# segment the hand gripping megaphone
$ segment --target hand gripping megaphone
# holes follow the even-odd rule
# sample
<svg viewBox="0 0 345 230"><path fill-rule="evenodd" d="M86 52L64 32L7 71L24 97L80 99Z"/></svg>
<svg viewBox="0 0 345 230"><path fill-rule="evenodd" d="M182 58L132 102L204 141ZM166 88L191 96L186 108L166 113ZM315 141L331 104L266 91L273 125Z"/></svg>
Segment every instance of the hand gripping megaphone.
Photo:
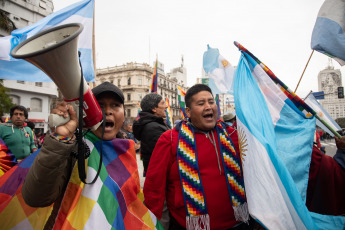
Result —
<svg viewBox="0 0 345 230"><path fill-rule="evenodd" d="M77 110L78 106L79 93L82 85L84 90L83 95L84 100L83 105L83 116L84 126L95 130L98 128L102 121L103 116L102 111L93 94L82 75L78 53L78 37L83 29L83 25L78 23L72 23L50 28L52 29L45 30L33 36L16 46L11 52L11 56L18 59L23 59L33 64L47 74L60 90L63 96L65 101L72 103L73 107ZM57 115L51 115L48 120L48 121L50 127L62 125L70 120Z"/></svg>

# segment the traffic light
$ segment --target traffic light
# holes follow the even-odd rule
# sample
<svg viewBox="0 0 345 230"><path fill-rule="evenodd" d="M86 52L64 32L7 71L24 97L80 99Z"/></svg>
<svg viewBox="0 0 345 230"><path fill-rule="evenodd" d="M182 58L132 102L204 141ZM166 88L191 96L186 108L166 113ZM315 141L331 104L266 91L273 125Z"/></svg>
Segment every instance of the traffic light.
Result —
<svg viewBox="0 0 345 230"><path fill-rule="evenodd" d="M338 98L344 98L344 87L338 87Z"/></svg>

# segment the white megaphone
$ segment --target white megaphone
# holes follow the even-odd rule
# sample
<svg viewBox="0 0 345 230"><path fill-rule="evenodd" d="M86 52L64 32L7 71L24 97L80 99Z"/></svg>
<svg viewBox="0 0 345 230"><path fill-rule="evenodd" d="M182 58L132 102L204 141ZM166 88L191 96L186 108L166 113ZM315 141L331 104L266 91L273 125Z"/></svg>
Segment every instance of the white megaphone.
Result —
<svg viewBox="0 0 345 230"><path fill-rule="evenodd" d="M83 25L78 23L72 23L55 27L41 32L19 44L11 52L11 56L18 59L23 59L31 63L40 69L48 75L61 91L65 101L72 102L73 107L78 111L78 103L81 81L83 79L83 95L84 99L83 108L83 118L85 127L95 130L98 128L102 121L103 116L102 111L93 94L82 75L79 61L78 50L78 37L83 29ZM48 121L50 127L59 126L69 121L69 117L67 119L57 115L50 115Z"/></svg>

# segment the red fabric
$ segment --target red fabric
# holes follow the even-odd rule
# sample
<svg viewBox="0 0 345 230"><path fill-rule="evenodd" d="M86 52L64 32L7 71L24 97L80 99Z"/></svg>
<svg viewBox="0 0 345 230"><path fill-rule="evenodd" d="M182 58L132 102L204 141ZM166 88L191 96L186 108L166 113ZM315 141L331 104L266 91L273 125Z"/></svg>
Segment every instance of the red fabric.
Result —
<svg viewBox="0 0 345 230"><path fill-rule="evenodd" d="M313 149L310 168L309 177L308 187L307 192L307 206L310 211L321 214L328 215L345 215L345 170L341 168L339 164L331 157L324 154L316 147L314 145Z"/></svg>
<svg viewBox="0 0 345 230"><path fill-rule="evenodd" d="M177 162L177 153L178 131L173 129L166 132L161 136L156 145L152 155L146 176L144 187L145 205L160 219L161 219L164 200L166 197L168 209L170 213L181 226L186 226L186 214ZM196 132L195 134L197 150L198 163L202 182L205 194L208 213L210 217L210 225L211 229L228 229L234 226L238 223L235 219L228 191L222 163L220 158L221 172L221 176L220 174L216 152L213 145L204 133ZM230 127L226 127L238 152L238 142L237 131ZM216 130L213 131L218 147L218 153L220 154Z"/></svg>
<svg viewBox="0 0 345 230"><path fill-rule="evenodd" d="M320 136L317 130L315 132L315 137L318 149L319 148L321 148L320 137Z"/></svg>

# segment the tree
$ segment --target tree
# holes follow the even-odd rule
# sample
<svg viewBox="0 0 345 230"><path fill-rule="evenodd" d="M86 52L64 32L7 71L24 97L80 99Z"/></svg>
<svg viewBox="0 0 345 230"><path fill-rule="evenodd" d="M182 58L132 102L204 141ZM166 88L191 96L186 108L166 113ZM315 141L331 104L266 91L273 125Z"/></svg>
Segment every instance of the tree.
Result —
<svg viewBox="0 0 345 230"><path fill-rule="evenodd" d="M341 128L345 128L345 117L341 118L337 118L335 121Z"/></svg>
<svg viewBox="0 0 345 230"><path fill-rule="evenodd" d="M0 28L4 30L9 33L16 29L17 29L13 21L7 16L6 12L0 9Z"/></svg>
<svg viewBox="0 0 345 230"><path fill-rule="evenodd" d="M4 87L1 79L0 82L0 117L3 116L4 113L8 113L11 107L14 106L14 105L10 96L6 93L10 91L10 90Z"/></svg>

